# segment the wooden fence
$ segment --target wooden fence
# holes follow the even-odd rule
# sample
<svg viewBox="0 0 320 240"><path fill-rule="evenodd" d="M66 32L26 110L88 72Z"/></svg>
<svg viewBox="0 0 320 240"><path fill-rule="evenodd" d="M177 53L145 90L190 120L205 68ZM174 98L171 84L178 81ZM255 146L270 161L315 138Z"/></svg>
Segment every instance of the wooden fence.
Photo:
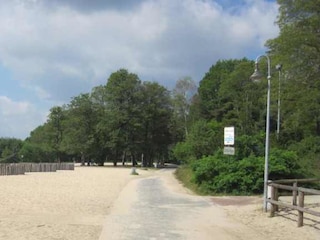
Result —
<svg viewBox="0 0 320 240"><path fill-rule="evenodd" d="M58 170L74 170L74 163L9 163L7 164L0 164L0 175L22 175L28 172L54 172Z"/></svg>
<svg viewBox="0 0 320 240"><path fill-rule="evenodd" d="M291 209L298 211L298 227L303 226L303 214L306 213L310 214L314 216L320 217L320 212L316 211L310 209L305 207L304 203L305 198L305 194L320 195L320 190L313 189L309 188L298 187L298 183L316 182L320 181L320 179L295 179L289 180L282 180L274 181L268 184L271 188L271 194L270 199L266 200L271 204L270 216L273 217L279 206L285 207ZM292 191L292 204L286 203L279 201L279 189L290 191ZM285 185L283 184L293 184L293 186ZM298 202L296 201L298 196Z"/></svg>

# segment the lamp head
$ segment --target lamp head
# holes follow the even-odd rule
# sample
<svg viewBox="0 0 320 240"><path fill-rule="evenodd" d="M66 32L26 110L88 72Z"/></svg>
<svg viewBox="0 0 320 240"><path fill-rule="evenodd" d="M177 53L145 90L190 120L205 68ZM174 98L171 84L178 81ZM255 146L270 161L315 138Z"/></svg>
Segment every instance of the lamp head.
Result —
<svg viewBox="0 0 320 240"><path fill-rule="evenodd" d="M276 70L281 71L282 69L282 64L278 64L275 66Z"/></svg>
<svg viewBox="0 0 320 240"><path fill-rule="evenodd" d="M257 61L255 64L255 68L254 72L250 77L251 80L255 82L257 82L263 78L263 76L259 70L258 63Z"/></svg>

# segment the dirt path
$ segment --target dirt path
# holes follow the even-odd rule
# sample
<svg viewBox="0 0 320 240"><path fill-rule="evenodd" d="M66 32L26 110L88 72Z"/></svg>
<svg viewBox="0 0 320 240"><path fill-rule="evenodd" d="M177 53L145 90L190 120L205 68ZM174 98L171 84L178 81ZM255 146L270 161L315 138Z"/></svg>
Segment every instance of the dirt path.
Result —
<svg viewBox="0 0 320 240"><path fill-rule="evenodd" d="M211 239L236 240L242 240L286 239L290 240L299 239L306 239L310 240L319 239L316 231L312 232L306 228L296 228L294 224L291 228L292 222L281 222L282 224L277 226L279 218L269 219L261 210L255 209L248 213L247 206L256 206L257 198L243 198L241 204L235 205L230 205L230 198L228 205L222 204L223 197L218 200L210 197L202 197L191 194L177 182L173 176L173 170L167 169L157 172L154 176L130 182L121 193L110 213L106 218L100 240L113 239L128 239L132 240L139 239L196 239L207 240ZM259 219L258 224L252 224L248 218L252 218L253 222ZM237 216L232 216L232 213L237 214ZM244 217L244 221L238 219ZM265 223L260 226L261 222ZM216 202L220 200L220 204Z"/></svg>

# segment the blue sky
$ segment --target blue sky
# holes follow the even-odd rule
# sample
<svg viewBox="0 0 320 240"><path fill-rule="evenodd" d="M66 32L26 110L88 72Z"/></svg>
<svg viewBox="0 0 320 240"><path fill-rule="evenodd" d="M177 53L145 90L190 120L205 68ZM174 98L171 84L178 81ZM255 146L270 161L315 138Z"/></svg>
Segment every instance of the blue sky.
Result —
<svg viewBox="0 0 320 240"><path fill-rule="evenodd" d="M135 73L144 81L156 81L169 88L173 87L178 79L189 76L198 83L214 63L220 59L243 58L255 59L256 56L265 52L264 44L266 40L276 37L279 31L275 23L278 12L276 1L264 0L141 0L134 1L130 0L16 0L9 1L0 0L0 137L13 137L25 139L33 129L45 122L51 107L68 103L72 97L84 92L90 92L93 87L105 83L111 73L123 67Z"/></svg>

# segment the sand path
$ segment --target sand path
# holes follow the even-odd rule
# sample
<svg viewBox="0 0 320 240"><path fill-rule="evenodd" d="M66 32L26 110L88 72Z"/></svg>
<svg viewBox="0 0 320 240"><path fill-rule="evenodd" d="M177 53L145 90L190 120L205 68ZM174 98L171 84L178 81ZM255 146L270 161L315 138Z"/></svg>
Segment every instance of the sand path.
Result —
<svg viewBox="0 0 320 240"><path fill-rule="evenodd" d="M110 213L106 219L100 240L115 239L131 240L150 239L194 239L209 240L213 239L222 240L237 240L242 239L251 240L261 240L266 239L270 240L282 239L286 240L303 239L309 240L320 239L320 232L311 227L297 228L292 222L282 218L268 218L266 214L261 211L261 198L235 198L238 204L230 204L230 200L230 198L217 198L196 196L192 194L182 187L173 176L173 170L165 169L157 172L151 177L130 182L121 193ZM218 199L220 200L220 204L216 203ZM229 204L222 204L228 202Z"/></svg>

